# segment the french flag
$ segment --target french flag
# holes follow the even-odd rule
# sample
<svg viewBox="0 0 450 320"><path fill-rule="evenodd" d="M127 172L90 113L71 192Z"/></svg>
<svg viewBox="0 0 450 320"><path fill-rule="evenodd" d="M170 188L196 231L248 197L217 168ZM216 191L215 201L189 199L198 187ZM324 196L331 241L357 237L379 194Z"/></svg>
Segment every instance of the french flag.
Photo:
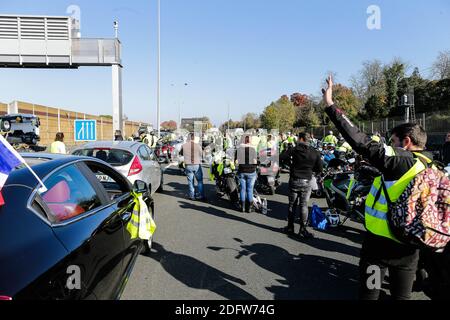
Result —
<svg viewBox="0 0 450 320"><path fill-rule="evenodd" d="M24 160L10 144L6 141L2 135L0 135L0 206L5 204L1 191L7 180L10 173L19 165L26 162Z"/></svg>

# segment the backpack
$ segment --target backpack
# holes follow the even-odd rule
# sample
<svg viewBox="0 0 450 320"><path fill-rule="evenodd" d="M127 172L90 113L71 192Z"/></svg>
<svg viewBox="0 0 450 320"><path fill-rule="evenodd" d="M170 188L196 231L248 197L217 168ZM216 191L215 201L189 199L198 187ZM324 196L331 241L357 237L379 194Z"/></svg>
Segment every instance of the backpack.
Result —
<svg viewBox="0 0 450 320"><path fill-rule="evenodd" d="M315 203L312 208L311 217L311 227L312 227L319 230L325 230L327 229L328 221L326 217L321 210Z"/></svg>
<svg viewBox="0 0 450 320"><path fill-rule="evenodd" d="M388 220L391 231L401 242L427 248L437 252L442 252L450 241L450 181L448 176L444 173L443 168L440 164L436 162L425 163L426 169L417 175L409 184L405 190L396 202L392 204L383 180L382 184L388 205Z"/></svg>

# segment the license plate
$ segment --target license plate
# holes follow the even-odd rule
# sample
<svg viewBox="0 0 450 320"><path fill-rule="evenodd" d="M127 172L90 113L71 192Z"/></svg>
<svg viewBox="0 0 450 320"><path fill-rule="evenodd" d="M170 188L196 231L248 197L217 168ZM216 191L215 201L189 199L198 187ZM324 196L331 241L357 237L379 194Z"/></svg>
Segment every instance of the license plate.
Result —
<svg viewBox="0 0 450 320"><path fill-rule="evenodd" d="M101 182L113 182L113 181L109 176L105 175L96 175L97 179Z"/></svg>
<svg viewBox="0 0 450 320"><path fill-rule="evenodd" d="M231 168L225 168L224 171L225 174L229 174L233 172L232 171Z"/></svg>

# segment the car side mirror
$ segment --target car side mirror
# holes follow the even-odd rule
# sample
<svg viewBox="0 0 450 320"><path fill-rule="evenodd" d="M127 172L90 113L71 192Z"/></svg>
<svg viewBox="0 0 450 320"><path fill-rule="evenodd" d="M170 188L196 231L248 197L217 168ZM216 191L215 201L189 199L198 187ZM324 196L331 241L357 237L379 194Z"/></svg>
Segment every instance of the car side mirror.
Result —
<svg viewBox="0 0 450 320"><path fill-rule="evenodd" d="M133 191L136 193L140 194L147 193L149 190L147 183L143 182L145 181L138 180L134 182L133 187Z"/></svg>

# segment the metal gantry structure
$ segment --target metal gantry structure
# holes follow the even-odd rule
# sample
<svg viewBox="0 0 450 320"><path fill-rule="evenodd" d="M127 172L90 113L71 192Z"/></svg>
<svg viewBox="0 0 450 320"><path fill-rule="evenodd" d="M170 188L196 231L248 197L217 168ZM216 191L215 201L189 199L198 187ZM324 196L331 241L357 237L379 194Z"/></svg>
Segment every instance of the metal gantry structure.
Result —
<svg viewBox="0 0 450 320"><path fill-rule="evenodd" d="M38 68L77 69L81 67L112 67L113 130L123 130L122 80L121 43L117 37L118 33L118 22L114 23L117 38L81 38L79 30L79 21L71 17L63 16L45 16L11 15L0 14L0 68Z"/></svg>

